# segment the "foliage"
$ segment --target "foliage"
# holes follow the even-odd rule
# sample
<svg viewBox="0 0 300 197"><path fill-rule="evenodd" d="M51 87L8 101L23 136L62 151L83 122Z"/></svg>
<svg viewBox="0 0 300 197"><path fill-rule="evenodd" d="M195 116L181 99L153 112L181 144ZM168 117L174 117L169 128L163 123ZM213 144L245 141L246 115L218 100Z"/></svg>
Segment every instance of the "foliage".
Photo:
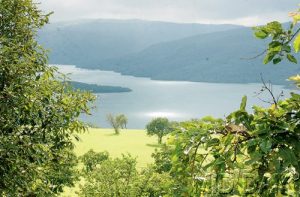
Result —
<svg viewBox="0 0 300 197"><path fill-rule="evenodd" d="M300 29L299 25L300 17L300 9L290 13L290 17L292 17L293 21L290 25L286 30L282 25L282 24L276 21L271 22L264 26L256 27L254 28L255 32L255 36L260 39L265 39L271 37L271 42L269 43L267 48L262 54L266 53L264 60L264 65L272 61L274 65L280 63L283 59L287 59L290 62L297 64L298 62L295 56L294 52L298 53L300 49L300 33L299 35ZM295 83L299 88L300 85L300 79L299 75L288 78ZM292 42L293 48L291 45Z"/></svg>
<svg viewBox="0 0 300 197"><path fill-rule="evenodd" d="M217 119L210 117L206 117L200 120L193 120L181 123L170 136L168 142L169 147L154 154L157 171L168 170L174 180L172 196L214 196L233 195L244 196L248 195L255 196L297 196L300 192L300 112L300 94L291 93L291 97L284 100L277 100L269 107L265 108L254 106L253 113L248 113L246 109L247 97L243 97L239 110L232 113L224 119ZM300 28L294 32L297 23L300 19L300 11L292 14L294 22L286 31L279 22L271 22L264 26L255 28L255 36L262 39L271 37L271 41L265 51L266 55L264 61L265 65L271 61L276 65L285 58L291 62L297 63L297 59L294 57L290 43L293 42L293 46L296 53L300 50ZM299 75L290 78L299 86ZM166 155L164 159L162 159L162 155Z"/></svg>
<svg viewBox="0 0 300 197"><path fill-rule="evenodd" d="M120 126L122 129L126 129L128 121L127 117L123 114L120 114L115 117L116 121Z"/></svg>
<svg viewBox="0 0 300 197"><path fill-rule="evenodd" d="M168 119L167 118L163 118L159 117L154 119L149 123L146 126L147 134L151 136L153 135L157 135L158 139L158 143L161 144L162 142L162 137L166 135L171 132L171 125Z"/></svg>
<svg viewBox="0 0 300 197"><path fill-rule="evenodd" d="M107 196L118 196L122 197L133 196L160 196L164 194L169 190L171 183L171 179L167 173L161 174L154 172L151 168L138 172L136 168L136 160L129 155L122 155L122 157L114 159L109 158L99 163L90 171L86 171L84 174L85 182L81 187L80 196L100 196L98 197ZM94 158L94 154L87 153L83 156L90 161ZM96 153L102 155L107 153ZM85 166L86 168L89 166Z"/></svg>
<svg viewBox="0 0 300 197"><path fill-rule="evenodd" d="M107 118L107 120L113 128L115 132L115 134L119 135L118 134L120 133L120 129L122 129L126 128L128 121L127 117L123 114L120 114L116 116L111 115L113 114L108 114L106 118Z"/></svg>
<svg viewBox="0 0 300 197"><path fill-rule="evenodd" d="M85 167L85 171L88 172L90 172L94 170L98 164L102 164L101 163L109 158L109 153L105 151L106 152L98 152L100 153L94 152L92 149L90 150L82 156L78 158L81 160Z"/></svg>
<svg viewBox="0 0 300 197"><path fill-rule="evenodd" d="M73 153L73 145L72 141L76 133L85 129L84 125L77 119L81 112L89 112L88 102L94 99L89 93L75 91L61 81L65 78L59 78L55 68L47 66L47 53L35 40L37 30L48 22L48 14L44 15L31 0L2 0L0 6L1 19L0 24L0 118L0 191L0 196L45 196L57 194L62 191L62 186L71 185L76 178L75 168L76 158Z"/></svg>
<svg viewBox="0 0 300 197"><path fill-rule="evenodd" d="M299 142L300 138L300 96L296 94L292 94L291 98L279 102L276 106L274 105L269 108L254 107L254 114L249 114L245 109L246 99L243 99L240 110L234 112L227 117L226 120L214 119L210 117L199 120L184 122L172 134L175 138L174 142L172 143L175 147L171 155L171 159L172 167L170 171L175 180L176 184L173 196L198 196L202 194L216 196L214 195L228 194L243 195L250 194L253 196L273 196L286 195L293 196L300 192L300 187L299 175L300 171L300 146Z"/></svg>
<svg viewBox="0 0 300 197"><path fill-rule="evenodd" d="M135 196L148 197L169 196L170 190L172 189L173 181L171 176L166 172L157 173L151 166L145 169L139 174L138 181L136 184L137 189L136 190L137 192Z"/></svg>
<svg viewBox="0 0 300 197"><path fill-rule="evenodd" d="M247 195L256 196L296 196L300 191L300 153L300 95L292 93L290 98L283 100L277 100L268 108L253 106L254 113L247 113L246 108L247 98L243 97L240 109L232 113L224 119L218 119L207 117L200 120L193 120L181 123L170 136L168 142L169 148L165 148L154 154L156 170L161 171L168 170L174 180L172 196L211 196L234 195L243 196ZM262 39L271 37L271 41L265 51L266 55L264 61L265 65L271 61L276 65L286 57L290 62L298 63L292 52L291 41L296 53L300 50L300 29L294 30L296 24L300 19L300 11L292 14L295 22L286 31L279 22L271 22L264 26L255 28L255 36ZM299 86L299 75L290 78Z"/></svg>
<svg viewBox="0 0 300 197"><path fill-rule="evenodd" d="M168 146L165 144L159 149L155 149L155 151L152 155L152 156L154 159L154 164L156 164L152 167L154 168L156 172L160 173L165 172L170 172L170 171L172 167L171 155L173 151L172 147Z"/></svg>

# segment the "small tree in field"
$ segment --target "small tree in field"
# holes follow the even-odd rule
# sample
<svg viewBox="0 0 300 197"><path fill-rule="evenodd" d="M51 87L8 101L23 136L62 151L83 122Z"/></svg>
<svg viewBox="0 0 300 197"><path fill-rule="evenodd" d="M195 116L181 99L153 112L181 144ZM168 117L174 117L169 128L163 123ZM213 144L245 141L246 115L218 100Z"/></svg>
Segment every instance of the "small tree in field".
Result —
<svg viewBox="0 0 300 197"><path fill-rule="evenodd" d="M119 114L121 115L117 115L116 118L116 122L119 123L119 124L122 129L126 129L127 127L128 120L126 116L123 114Z"/></svg>
<svg viewBox="0 0 300 197"><path fill-rule="evenodd" d="M161 144L163 136L164 136L171 132L169 119L160 117L154 119L149 123L148 123L146 127L147 133L147 134L151 136L153 135L157 135L158 139L158 143Z"/></svg>
<svg viewBox="0 0 300 197"><path fill-rule="evenodd" d="M113 114L108 114L107 116L107 120L111 126L112 126L114 130L117 135L120 133L120 129L122 129L126 128L127 123L128 121L127 117L123 114L122 114L115 116L111 115Z"/></svg>

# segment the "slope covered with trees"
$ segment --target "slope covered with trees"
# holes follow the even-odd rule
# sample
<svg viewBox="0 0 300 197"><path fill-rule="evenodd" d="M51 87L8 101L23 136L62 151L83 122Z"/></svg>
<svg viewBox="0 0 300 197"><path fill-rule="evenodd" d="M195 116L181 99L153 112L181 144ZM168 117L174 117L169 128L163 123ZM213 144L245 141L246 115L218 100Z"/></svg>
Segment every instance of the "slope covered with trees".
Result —
<svg viewBox="0 0 300 197"><path fill-rule="evenodd" d="M288 85L286 80L291 74L299 71L299 67L293 66L281 67L277 66L263 65L261 58L250 59L264 50L266 42L260 42L254 38L251 28L239 26L225 25L175 24L177 23L154 22L134 20L87 20L70 23L55 23L48 26L40 32L38 38L46 47L51 49L50 62L57 64L70 64L85 68L99 69L115 71L124 74L162 80L178 80L204 82L229 83L261 83L260 74L261 72L266 80L270 80L275 84ZM284 64L289 65L285 61Z"/></svg>
<svg viewBox="0 0 300 197"><path fill-rule="evenodd" d="M75 65L86 68L97 65L101 61L105 59L123 56L140 51L154 44L183 38L199 34L228 30L229 29L238 28L241 26L229 25L211 25L189 24L180 24L164 22L147 21L139 20L118 20L98 19L96 20L85 20L70 22L65 22L49 24L39 32L38 40L47 48L51 50L50 57L50 63L57 64L68 64Z"/></svg>
<svg viewBox="0 0 300 197"><path fill-rule="evenodd" d="M287 84L286 79L291 75L299 71L298 67L287 62L283 64L291 66L279 66L263 65L261 57L250 59L263 51L266 43L255 39L250 28L240 28L226 31L194 36L175 41L157 44L150 47L138 53L124 57L111 59L100 63L93 68L97 68L115 71L130 75L148 77L153 79L174 80L196 81L201 82L234 83L261 83L260 74L261 72L266 80L270 80L275 84Z"/></svg>

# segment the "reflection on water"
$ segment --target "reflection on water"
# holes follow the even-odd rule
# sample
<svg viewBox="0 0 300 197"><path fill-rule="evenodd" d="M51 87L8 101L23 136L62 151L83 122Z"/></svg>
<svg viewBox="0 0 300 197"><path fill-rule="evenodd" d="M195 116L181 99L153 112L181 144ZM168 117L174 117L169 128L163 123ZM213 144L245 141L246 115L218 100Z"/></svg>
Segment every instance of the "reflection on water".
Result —
<svg viewBox="0 0 300 197"><path fill-rule="evenodd" d="M122 93L98 94L95 104L97 107L93 112L93 116L82 116L84 120L102 127L108 127L105 116L109 113L115 114L124 113L128 118L128 128L144 128L147 123L152 119L156 117L166 117L172 120L180 121L195 118L200 118L209 115L217 117L223 117L227 115L231 112L239 108L241 99L244 95L248 95L248 111L253 104L257 104L267 106L268 104L260 101L254 94L261 89L261 84L226 84L204 83L193 82L167 81L150 80L149 78L142 78L130 76L125 76L118 73L107 71L81 69L74 66L59 66L60 71L64 73L72 73L70 76L72 80L87 83L127 87L133 90L131 93ZM279 94L283 87L281 86L273 86L274 94ZM268 95L260 95L264 100L268 100ZM284 90L285 96L290 91Z"/></svg>

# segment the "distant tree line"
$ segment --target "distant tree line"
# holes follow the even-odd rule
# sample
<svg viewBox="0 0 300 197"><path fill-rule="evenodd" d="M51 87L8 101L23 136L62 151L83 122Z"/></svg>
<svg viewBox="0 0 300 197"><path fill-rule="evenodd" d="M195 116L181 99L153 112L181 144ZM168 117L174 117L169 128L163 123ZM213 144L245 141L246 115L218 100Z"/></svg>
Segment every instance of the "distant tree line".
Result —
<svg viewBox="0 0 300 197"><path fill-rule="evenodd" d="M93 93L116 93L127 92L131 92L132 90L128 88L117 86L106 86L94 84L90 84L74 81L67 81L70 85L76 89L78 89L92 92Z"/></svg>

